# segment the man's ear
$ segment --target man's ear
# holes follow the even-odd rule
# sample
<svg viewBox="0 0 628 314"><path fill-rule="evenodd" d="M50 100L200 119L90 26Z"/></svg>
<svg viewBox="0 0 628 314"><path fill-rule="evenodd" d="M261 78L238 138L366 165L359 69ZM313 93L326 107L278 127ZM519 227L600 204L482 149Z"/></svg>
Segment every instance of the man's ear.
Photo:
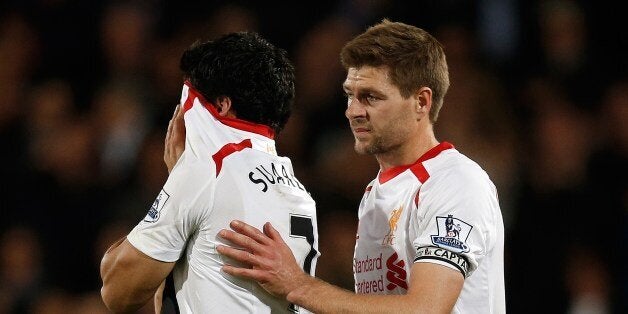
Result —
<svg viewBox="0 0 628 314"><path fill-rule="evenodd" d="M431 109L432 101L432 90L428 87L421 87L413 94L413 98L415 107L415 112L417 113L418 121L424 117L429 117L429 113Z"/></svg>
<svg viewBox="0 0 628 314"><path fill-rule="evenodd" d="M232 103L230 97L225 96L221 96L215 99L215 106L220 116L225 117L235 117L234 111L233 113L232 110Z"/></svg>

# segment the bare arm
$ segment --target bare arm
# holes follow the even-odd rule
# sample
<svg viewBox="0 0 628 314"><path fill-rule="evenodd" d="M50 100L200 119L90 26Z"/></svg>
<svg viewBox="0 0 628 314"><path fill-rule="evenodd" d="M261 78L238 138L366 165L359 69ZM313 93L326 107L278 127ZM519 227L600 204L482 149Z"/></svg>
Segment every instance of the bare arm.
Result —
<svg viewBox="0 0 628 314"><path fill-rule="evenodd" d="M174 267L174 263L164 262L159 261L152 258L139 251L124 238L122 238L112 245L105 254L102 260L100 269L103 286L101 290L101 295L106 306L112 311L116 313L126 313L135 311L148 302L155 294L160 285Z"/></svg>
<svg viewBox="0 0 628 314"><path fill-rule="evenodd" d="M154 295L153 302L154 300L154 305L155 313L157 314L161 313L161 311L163 304L163 294L165 287L165 281L163 281L158 288Z"/></svg>
<svg viewBox="0 0 628 314"><path fill-rule="evenodd" d="M302 271L289 248L275 229L268 222L264 226L264 233L242 222L234 222L230 225L234 231L222 230L219 235L246 250L240 250L224 246L217 246L220 253L252 266L249 268L242 268L226 265L222 269L230 274L256 280L262 287L275 296L282 297L313 312L320 313L381 313L385 312L406 313L451 313L462 288L464 279L461 273L448 267L430 263L416 263L412 266L408 293L404 295L359 295L310 276Z"/></svg>

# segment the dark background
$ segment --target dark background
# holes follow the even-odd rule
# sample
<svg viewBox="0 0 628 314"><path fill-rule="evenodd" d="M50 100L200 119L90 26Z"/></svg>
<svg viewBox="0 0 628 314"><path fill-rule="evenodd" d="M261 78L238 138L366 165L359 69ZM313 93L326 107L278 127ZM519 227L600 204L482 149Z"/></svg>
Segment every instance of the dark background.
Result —
<svg viewBox="0 0 628 314"><path fill-rule="evenodd" d="M145 215L168 175L162 160L165 130L183 85L177 63L183 50L196 40L207 40L229 31L254 30L288 52L297 69L297 98L290 122L277 141L279 153L292 158L296 173L318 203L321 252L316 275L353 291L352 256L356 226L356 211L365 186L378 172L373 157L356 155L343 113L346 106L340 85L345 75L337 56L344 42L385 17L429 30L444 45L450 67L451 87L435 128L438 140L450 142L485 168L497 186L506 227L506 280L508 313L625 313L628 288L626 257L628 191L626 187L628 146L628 81L626 76L628 40L625 14L609 1L519 1L515 0L453 1L140 1L0 0L0 214L0 313L106 313L99 296L100 282L98 268L102 254L109 244L129 231ZM151 312L151 304L141 311Z"/></svg>

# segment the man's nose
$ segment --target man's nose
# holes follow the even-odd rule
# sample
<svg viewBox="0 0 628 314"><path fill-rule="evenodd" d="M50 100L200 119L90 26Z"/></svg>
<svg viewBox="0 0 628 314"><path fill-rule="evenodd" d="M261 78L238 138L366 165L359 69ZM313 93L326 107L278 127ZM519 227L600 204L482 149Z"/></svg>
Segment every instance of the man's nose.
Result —
<svg viewBox="0 0 628 314"><path fill-rule="evenodd" d="M365 117L366 115L366 111L364 105L360 102L358 98L352 98L348 100L348 105L346 110L345 111L345 116L349 119L351 119L359 117Z"/></svg>

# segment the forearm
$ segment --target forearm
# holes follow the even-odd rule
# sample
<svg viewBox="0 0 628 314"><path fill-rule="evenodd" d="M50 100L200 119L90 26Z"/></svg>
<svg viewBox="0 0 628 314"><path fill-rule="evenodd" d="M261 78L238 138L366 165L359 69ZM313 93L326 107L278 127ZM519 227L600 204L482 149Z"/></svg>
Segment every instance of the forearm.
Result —
<svg viewBox="0 0 628 314"><path fill-rule="evenodd" d="M160 283L155 285L147 284L137 285L138 282L144 281L138 277L139 274L129 265L128 260L121 258L121 250L124 250L120 246L126 238L126 236L112 245L105 254L101 262L101 266L100 270L103 283L101 291L101 295L106 306L112 311L116 313L127 313L134 312L144 305L155 293Z"/></svg>
<svg viewBox="0 0 628 314"><path fill-rule="evenodd" d="M416 263L412 265L411 276L407 293L402 295L371 295L357 294L337 287L310 276L297 278L298 286L288 294L287 299L291 302L317 313L436 313L446 314L451 313L457 301L464 283L464 278L459 271L438 264L426 263Z"/></svg>
<svg viewBox="0 0 628 314"><path fill-rule="evenodd" d="M165 286L165 281L160 284L160 285L156 292L155 291L153 302L154 300L155 313L161 313L161 309L163 304L163 294Z"/></svg>
<svg viewBox="0 0 628 314"><path fill-rule="evenodd" d="M401 313L411 313L417 310L411 303L406 295L388 295L384 296L376 295L361 295L339 287L335 286L310 276L310 279L295 290L288 294L287 299L289 302L294 303L315 313L384 313L388 312Z"/></svg>
<svg viewBox="0 0 628 314"><path fill-rule="evenodd" d="M126 235L115 242L108 248L103 257L101 261L100 268L100 274L103 281L103 289L107 281L108 283L111 276L111 274L114 268L115 262L117 255L117 250L120 245L126 238Z"/></svg>

